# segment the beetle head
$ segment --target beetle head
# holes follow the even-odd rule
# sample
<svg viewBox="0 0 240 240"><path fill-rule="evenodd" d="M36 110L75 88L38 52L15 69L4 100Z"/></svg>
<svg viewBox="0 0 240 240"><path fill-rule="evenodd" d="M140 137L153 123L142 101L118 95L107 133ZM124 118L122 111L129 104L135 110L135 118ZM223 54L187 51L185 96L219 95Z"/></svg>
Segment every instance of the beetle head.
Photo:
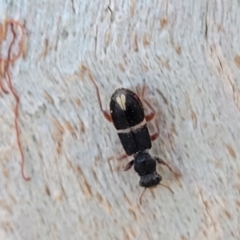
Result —
<svg viewBox="0 0 240 240"><path fill-rule="evenodd" d="M162 177L156 172L143 176L140 177L140 181L139 183L141 187L143 187L148 188L153 187L158 185L162 179Z"/></svg>

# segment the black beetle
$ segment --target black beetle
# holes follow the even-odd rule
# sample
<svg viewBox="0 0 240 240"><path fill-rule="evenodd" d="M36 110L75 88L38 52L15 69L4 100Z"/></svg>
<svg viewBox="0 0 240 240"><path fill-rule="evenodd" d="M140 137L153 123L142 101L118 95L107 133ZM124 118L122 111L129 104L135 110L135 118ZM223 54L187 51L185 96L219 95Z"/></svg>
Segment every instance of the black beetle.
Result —
<svg viewBox="0 0 240 240"><path fill-rule="evenodd" d="M124 169L125 171L129 169L134 165L134 169L140 177L140 187L149 188L157 186L161 182L162 178L156 171L156 162L165 165L170 171L174 173L170 166L163 160L157 157L152 157L148 152L152 146L151 141L155 140L159 135L159 129L157 126L157 133L150 136L149 131L147 126L147 122L153 119L155 114L154 110L144 97L146 86L144 82L142 93L142 101L151 109L151 113L145 116L142 102L136 94L128 89L122 88L118 89L112 94L110 104L110 115L107 111L103 110L99 90L97 85L90 74L90 78L95 86L98 100L100 108L106 119L114 124L123 147L126 153L119 159L123 159L127 156L132 156L135 158L128 163ZM173 193L172 189L162 184L161 185L169 189ZM141 202L142 192L140 199Z"/></svg>

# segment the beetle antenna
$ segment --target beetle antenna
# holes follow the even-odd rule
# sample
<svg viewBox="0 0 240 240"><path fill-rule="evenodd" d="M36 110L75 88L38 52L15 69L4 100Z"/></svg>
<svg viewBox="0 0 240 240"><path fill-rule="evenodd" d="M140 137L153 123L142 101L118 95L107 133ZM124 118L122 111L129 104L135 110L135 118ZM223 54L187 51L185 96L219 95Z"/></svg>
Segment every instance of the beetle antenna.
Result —
<svg viewBox="0 0 240 240"><path fill-rule="evenodd" d="M158 184L166 188L173 194L174 194L173 190L169 187L166 185L160 183Z"/></svg>
<svg viewBox="0 0 240 240"><path fill-rule="evenodd" d="M141 194L139 200L141 206L142 203L142 197L145 192L147 188L144 188L144 189Z"/></svg>

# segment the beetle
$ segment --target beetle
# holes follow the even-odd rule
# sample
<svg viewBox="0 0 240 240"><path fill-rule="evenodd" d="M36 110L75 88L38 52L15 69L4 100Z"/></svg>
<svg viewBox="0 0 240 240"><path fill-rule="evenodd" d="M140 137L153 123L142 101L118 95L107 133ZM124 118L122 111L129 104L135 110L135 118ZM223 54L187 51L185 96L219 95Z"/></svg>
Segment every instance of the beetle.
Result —
<svg viewBox="0 0 240 240"><path fill-rule="evenodd" d="M165 166L174 173L171 167L162 159L157 157L152 157L149 153L150 148L151 150L152 145L151 141L155 140L159 135L159 129L157 125L157 132L152 135L150 135L147 125L147 123L154 118L155 112L153 108L144 97L146 86L145 81L142 91L141 97L142 101L140 100L139 96L129 89L123 88L118 89L112 94L110 102L110 114L103 109L98 87L92 76L90 74L90 78L95 85L99 106L104 116L108 121L113 123L116 129L122 145L126 153L119 160L129 156L133 156L133 159L124 168L125 171L129 170L133 165L136 172L137 172L140 178L139 185L145 188L140 197L140 202L145 189L155 187L159 184L169 189L173 194L173 191L168 187L160 183L163 178L156 172L156 162ZM143 102L151 109L151 113L147 115L144 114Z"/></svg>

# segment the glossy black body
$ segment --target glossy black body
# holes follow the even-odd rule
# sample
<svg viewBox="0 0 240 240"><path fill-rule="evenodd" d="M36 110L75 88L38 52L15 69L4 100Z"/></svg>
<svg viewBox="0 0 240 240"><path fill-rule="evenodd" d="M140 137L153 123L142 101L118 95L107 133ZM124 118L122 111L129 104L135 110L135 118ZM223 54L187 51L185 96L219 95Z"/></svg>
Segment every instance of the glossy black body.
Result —
<svg viewBox="0 0 240 240"><path fill-rule="evenodd" d="M152 187L158 185L162 178L156 171L156 160L150 156L150 154L146 152L139 152L139 153L135 155L134 164L134 170L139 174L140 178L140 183L139 181L140 186L145 187L145 188Z"/></svg>
<svg viewBox="0 0 240 240"><path fill-rule="evenodd" d="M142 103L137 95L131 91L127 89L121 89L117 89L113 94L111 98L110 105L110 111L114 126L118 130L123 130L130 129L146 120L145 117ZM119 132L118 135L125 151L128 155L132 155L140 151L143 151L151 148L151 141L146 122L144 125L136 129L126 132ZM125 109L122 109L116 99L124 95L125 97Z"/></svg>
<svg viewBox="0 0 240 240"><path fill-rule="evenodd" d="M117 89L113 94L111 98L110 105L110 110L113 123L115 127L118 131L118 135L125 151L127 155L134 155L134 160L129 163L126 169L127 171L133 164L135 171L140 175L140 186L147 188L152 187L158 185L162 178L156 171L156 159L151 157L148 151L152 146L151 142L151 138L149 133L145 119L144 111L142 103L137 95L133 92L127 89ZM123 101L119 101L122 97Z"/></svg>

